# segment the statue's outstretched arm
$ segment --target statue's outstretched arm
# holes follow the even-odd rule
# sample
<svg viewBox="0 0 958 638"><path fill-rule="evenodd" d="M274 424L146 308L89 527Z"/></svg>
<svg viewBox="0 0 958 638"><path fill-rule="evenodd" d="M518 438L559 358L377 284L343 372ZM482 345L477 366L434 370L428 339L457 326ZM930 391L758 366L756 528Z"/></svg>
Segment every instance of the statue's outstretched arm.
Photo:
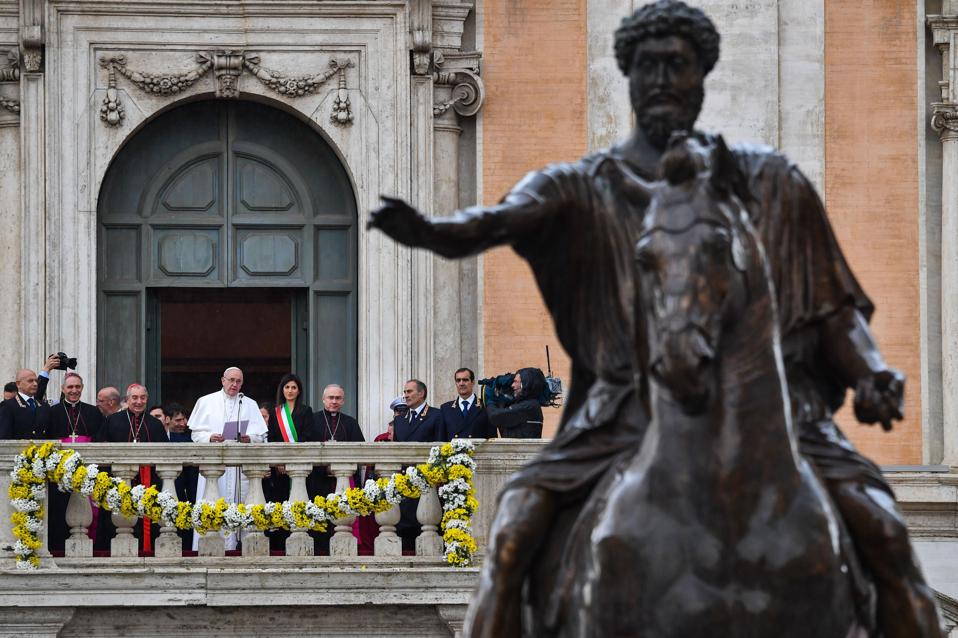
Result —
<svg viewBox="0 0 958 638"><path fill-rule="evenodd" d="M892 422L903 418L903 405L904 377L899 371L887 366L861 312L852 305L847 305L824 321L820 334L822 351L841 381L847 386L856 389L854 406L856 417L862 423L881 423L885 430L892 429Z"/></svg>
<svg viewBox="0 0 958 638"><path fill-rule="evenodd" d="M461 258L477 254L493 247L520 242L542 229L558 206L558 201L544 199L525 192L512 192L500 203L494 206L465 208L447 217L427 217L400 199L382 196L383 205L370 213L367 228L378 228L398 242L413 247L425 248L447 258Z"/></svg>

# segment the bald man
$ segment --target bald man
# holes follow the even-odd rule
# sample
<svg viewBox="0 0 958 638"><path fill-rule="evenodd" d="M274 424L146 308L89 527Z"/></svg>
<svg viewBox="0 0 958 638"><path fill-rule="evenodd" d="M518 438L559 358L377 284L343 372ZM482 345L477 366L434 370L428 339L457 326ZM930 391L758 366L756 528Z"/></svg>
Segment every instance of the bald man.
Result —
<svg viewBox="0 0 958 638"><path fill-rule="evenodd" d="M97 393L96 399L97 407L105 419L120 410L121 395L118 389L111 386L100 389Z"/></svg>
<svg viewBox="0 0 958 638"><path fill-rule="evenodd" d="M29 439L44 438L49 421L49 406L43 401L49 377L49 372L57 366L59 361L54 354L47 359L40 375L29 369L22 369L17 372L15 379L17 393L11 398L0 403L0 439Z"/></svg>
<svg viewBox="0 0 958 638"><path fill-rule="evenodd" d="M230 367L225 370L221 378L222 389L198 399L189 419L192 440L197 443L223 443L228 440L242 443L265 442L268 428L256 401L243 395L242 390L244 379L243 372L237 367ZM235 467L228 467L218 481L220 495L229 503L245 502L248 482ZM226 550L236 549L238 539L236 534L224 534ZM197 482L197 497L202 499L205 493L206 481L201 474ZM198 548L198 535L194 535L194 550Z"/></svg>

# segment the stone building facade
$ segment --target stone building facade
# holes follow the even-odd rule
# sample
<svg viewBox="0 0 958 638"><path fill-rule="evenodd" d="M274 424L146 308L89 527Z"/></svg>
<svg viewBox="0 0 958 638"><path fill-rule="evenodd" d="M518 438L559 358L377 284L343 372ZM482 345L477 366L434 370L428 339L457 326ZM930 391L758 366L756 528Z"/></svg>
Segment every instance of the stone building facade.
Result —
<svg viewBox="0 0 958 638"><path fill-rule="evenodd" d="M434 215L479 201L494 202L527 171L552 161L573 159L625 135L631 126L626 90L611 53L611 32L639 0L321 2L6 0L0 3L0 238L4 302L0 307L0 358L8 374L21 365L38 366L47 352L65 349L98 385L145 381L158 399L187 401L216 387L216 366L234 360L261 371L254 397L265 401L273 391L267 381L292 368L304 375L314 405L323 384L341 382L368 435L380 431L388 401L410 376L426 380L435 403L452 393L452 371L464 364L487 376L526 365L544 366L548 344L557 373L568 376L565 360L527 269L507 247L457 264L405 249L365 229L364 218L381 193L400 195ZM781 147L820 188L849 261L879 307L874 327L889 360L909 375L907 418L891 435L845 423L857 443L884 463L956 463L958 441L948 386L953 378L949 263L947 178L949 126L950 0L906 7L900 2L875 2L864 12L839 2L792 0L701 0L723 33L722 59L709 79L702 125L731 139Z"/></svg>
<svg viewBox="0 0 958 638"><path fill-rule="evenodd" d="M567 379L568 366L526 265L507 247L458 263L403 248L365 228L365 215L383 194L400 195L434 216L477 202L494 203L526 172L552 161L573 160L626 134L631 126L626 87L612 56L612 31L638 0L0 0L0 363L6 376L58 349L78 357L91 401L94 386L145 381L157 399L189 401L217 388L218 369L235 362L247 368L249 394L267 400L280 373L295 368L305 379L314 406L325 383L340 382L368 437L382 430L388 403L410 376L426 381L434 404L452 395L452 371L465 364L485 377L527 365L545 366L545 346L550 346L554 371ZM905 421L890 434L858 426L840 414L849 436L880 463L923 473L895 479L914 506L905 507L940 572L933 580L956 623L954 578L947 575L958 518L954 469L958 464L958 407L953 390L958 374L958 258L953 237L958 226L957 2L953 0L875 0L865 5L834 0L695 0L713 16L723 36L722 58L709 80L701 125L736 142L768 143L785 151L819 188L847 257L878 308L873 326L887 359L909 376Z"/></svg>

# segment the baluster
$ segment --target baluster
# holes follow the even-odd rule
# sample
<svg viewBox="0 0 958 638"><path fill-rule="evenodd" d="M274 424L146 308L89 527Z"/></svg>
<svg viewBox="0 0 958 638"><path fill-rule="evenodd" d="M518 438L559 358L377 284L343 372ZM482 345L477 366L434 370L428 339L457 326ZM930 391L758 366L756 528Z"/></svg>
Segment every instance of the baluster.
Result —
<svg viewBox="0 0 958 638"><path fill-rule="evenodd" d="M400 520L401 516L399 505L393 505L389 510L375 514L375 519L379 526L379 533L374 542L374 556L402 556L402 540L396 533L396 526ZM382 464L376 463L376 475L387 477L391 476L399 471L401 466L397 464Z"/></svg>
<svg viewBox="0 0 958 638"><path fill-rule="evenodd" d="M199 473L205 478L205 487L202 499L214 504L221 496L219 491L218 480L225 472L225 465L199 465ZM199 537L198 544L198 556L220 557L225 556L225 539L221 533L208 533Z"/></svg>
<svg viewBox="0 0 958 638"><path fill-rule="evenodd" d="M177 533L174 525L167 525L162 520L153 522L161 523L160 533L154 544L155 558L182 557L182 541ZM162 492L176 497L175 481L183 469L182 464L156 464L156 471L162 482Z"/></svg>
<svg viewBox="0 0 958 638"><path fill-rule="evenodd" d="M330 556L344 556L349 557L358 555L358 545L357 540L352 534L352 525L355 519L354 515L332 520L335 526L333 535L330 540ZM336 493L343 493L350 487L349 482L350 477L356 472L356 466L352 464L334 463L329 468L336 478Z"/></svg>
<svg viewBox="0 0 958 638"><path fill-rule="evenodd" d="M248 481L246 504L250 506L255 505L261 505L266 502L262 488L262 479L269 471L269 466L264 464L242 465L242 472ZM242 556L269 556L269 541L263 532L254 527L242 533Z"/></svg>
<svg viewBox="0 0 958 638"><path fill-rule="evenodd" d="M111 557L136 557L138 553L138 541L133 535L133 528L139 518L135 516L131 517L123 516L118 507L111 515L112 521L116 528L116 536L111 542ZM139 468L135 465L114 464L112 468L113 474L128 484L132 484L132 479L137 473Z"/></svg>
<svg viewBox="0 0 958 638"><path fill-rule="evenodd" d="M416 539L416 556L443 556L443 542L438 533L438 526L441 521L442 511L436 489L431 486L422 492L416 511L417 519L422 526L422 531Z"/></svg>
<svg viewBox="0 0 958 638"><path fill-rule="evenodd" d="M68 557L91 557L93 553L93 540L87 536L87 528L92 524L93 518L92 508L89 497L78 492L72 492L69 497L65 518L70 530L70 537L66 539L64 555ZM57 489L51 484L49 489Z"/></svg>
<svg viewBox="0 0 958 638"><path fill-rule="evenodd" d="M312 466L304 464L285 464L286 473L290 478L291 485L289 502L309 500L306 485L306 478L312 470ZM290 536L286 539L286 556L314 556L314 543L307 530L291 530Z"/></svg>

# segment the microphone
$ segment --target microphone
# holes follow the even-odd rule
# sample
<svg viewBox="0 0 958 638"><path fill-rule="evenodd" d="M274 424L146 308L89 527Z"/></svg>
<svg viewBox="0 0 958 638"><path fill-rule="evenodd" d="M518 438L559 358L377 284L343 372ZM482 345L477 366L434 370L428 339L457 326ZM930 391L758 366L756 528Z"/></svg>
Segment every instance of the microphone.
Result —
<svg viewBox="0 0 958 638"><path fill-rule="evenodd" d="M240 427L242 412L242 408L244 396L243 392L239 392L238 395L237 420L237 441L239 441L241 434Z"/></svg>

